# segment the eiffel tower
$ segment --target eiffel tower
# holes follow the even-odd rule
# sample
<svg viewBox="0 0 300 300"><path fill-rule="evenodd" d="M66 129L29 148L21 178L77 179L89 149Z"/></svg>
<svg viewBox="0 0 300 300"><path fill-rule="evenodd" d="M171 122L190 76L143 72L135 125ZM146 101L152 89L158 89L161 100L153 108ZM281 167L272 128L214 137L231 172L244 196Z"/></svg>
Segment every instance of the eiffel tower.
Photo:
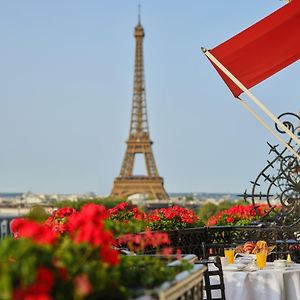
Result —
<svg viewBox="0 0 300 300"><path fill-rule="evenodd" d="M131 118L129 137L127 141L127 146L121 169L119 176L115 178L112 190L111 195L123 198L135 194L145 194L156 199L164 200L169 198L163 186L163 178L159 176L151 146L153 143L150 138L147 115L144 75L143 52L143 46L144 30L140 22L140 14L138 15L138 22L134 34L136 42L135 63L134 83ZM144 155L147 175L133 175L133 171L136 153Z"/></svg>

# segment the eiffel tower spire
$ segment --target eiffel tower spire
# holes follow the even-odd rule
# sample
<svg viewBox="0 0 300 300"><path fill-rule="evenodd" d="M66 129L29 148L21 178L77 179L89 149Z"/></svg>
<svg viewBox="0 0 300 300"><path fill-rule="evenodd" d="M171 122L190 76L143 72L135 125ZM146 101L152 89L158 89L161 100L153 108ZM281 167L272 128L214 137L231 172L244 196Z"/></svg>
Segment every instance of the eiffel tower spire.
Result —
<svg viewBox="0 0 300 300"><path fill-rule="evenodd" d="M163 186L163 178L159 177L151 146L153 143L150 138L147 113L145 86L144 73L143 44L143 40L145 36L144 30L141 24L140 17L140 9L139 7L138 22L135 28L134 34L136 46L135 57L134 82L129 137L127 141L127 147L121 168L120 175L115 179L111 194L120 197L126 197L133 194L147 194L152 197L159 199L168 199L168 196ZM133 175L133 171L136 154L144 154L147 176L141 176Z"/></svg>

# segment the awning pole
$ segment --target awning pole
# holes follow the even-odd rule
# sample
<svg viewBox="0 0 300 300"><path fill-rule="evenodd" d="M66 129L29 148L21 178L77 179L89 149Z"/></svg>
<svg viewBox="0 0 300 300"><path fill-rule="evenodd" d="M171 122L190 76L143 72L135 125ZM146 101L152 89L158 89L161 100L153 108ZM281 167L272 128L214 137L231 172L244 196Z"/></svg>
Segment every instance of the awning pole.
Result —
<svg viewBox="0 0 300 300"><path fill-rule="evenodd" d="M283 123L264 106L247 88L229 71L207 50L203 47L202 50L207 57L225 74L244 92L248 95L251 100L253 100L256 105L275 122L286 134L300 146L300 141ZM299 160L299 155L297 155L297 156ZM286 142L285 145L286 147Z"/></svg>

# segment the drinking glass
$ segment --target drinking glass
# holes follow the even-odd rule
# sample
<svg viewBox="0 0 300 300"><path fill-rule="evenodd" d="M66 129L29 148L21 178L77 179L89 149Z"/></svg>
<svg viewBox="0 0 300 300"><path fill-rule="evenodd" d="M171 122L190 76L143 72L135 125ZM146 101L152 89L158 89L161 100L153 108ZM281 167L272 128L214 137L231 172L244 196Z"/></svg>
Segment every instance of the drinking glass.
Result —
<svg viewBox="0 0 300 300"><path fill-rule="evenodd" d="M227 259L228 264L233 264L234 262L234 256L235 252L234 248L225 248L224 250L224 254Z"/></svg>
<svg viewBox="0 0 300 300"><path fill-rule="evenodd" d="M259 252L261 253L256 253L256 260L257 266L260 270L264 269L266 265L267 253L263 252Z"/></svg>

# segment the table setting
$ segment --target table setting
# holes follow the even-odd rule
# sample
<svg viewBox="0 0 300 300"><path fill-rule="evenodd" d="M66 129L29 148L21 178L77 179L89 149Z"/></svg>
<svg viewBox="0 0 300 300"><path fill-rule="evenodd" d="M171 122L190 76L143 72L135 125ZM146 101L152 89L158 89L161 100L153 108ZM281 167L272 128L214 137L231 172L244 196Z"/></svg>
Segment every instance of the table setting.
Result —
<svg viewBox="0 0 300 300"><path fill-rule="evenodd" d="M275 247L269 246L264 241L258 241L263 243L256 243L253 249L247 253L239 253L239 247L225 249L224 255L221 259L224 279L226 300L254 300L258 299L263 300L300 300L300 264L294 263L291 259L290 255L287 255L286 259L279 259L272 262L267 262L267 257ZM256 248L255 253L252 252Z"/></svg>

